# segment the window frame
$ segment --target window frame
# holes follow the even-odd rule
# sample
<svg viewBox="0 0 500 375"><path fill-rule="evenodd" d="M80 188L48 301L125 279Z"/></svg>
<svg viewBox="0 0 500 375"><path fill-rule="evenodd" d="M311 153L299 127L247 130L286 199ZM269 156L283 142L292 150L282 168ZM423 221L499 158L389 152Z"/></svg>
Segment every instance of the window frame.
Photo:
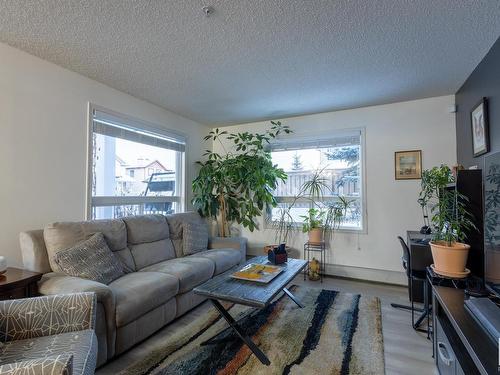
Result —
<svg viewBox="0 0 500 375"><path fill-rule="evenodd" d="M361 195L359 199L361 203L361 228L357 229L352 227L343 228L341 227L335 230L336 232L347 233L364 234L368 234L368 219L366 177L366 127L355 127L353 128L337 129L327 133L325 132L315 133L306 137L300 136L287 136L287 138L278 140L279 145L294 144L304 142L304 143L311 142L314 140L323 141L327 141L346 134L347 133L360 132L360 147L361 179L360 189ZM265 213L264 227L267 229L273 229L269 215L271 214L268 212ZM268 146L268 151L272 152L276 145L275 141ZM300 223L295 223L294 226L297 230L303 225ZM276 196L276 198L284 198L284 201L293 197L280 196Z"/></svg>
<svg viewBox="0 0 500 375"><path fill-rule="evenodd" d="M88 101L87 122L87 147L86 172L85 220L92 220L92 207L100 207L128 205L137 205L149 203L157 203L170 202L179 204L179 212L184 212L186 208L187 190L186 176L188 175L186 159L186 155L188 151L188 138L184 133L164 128L161 126L120 113L92 103ZM169 138L173 138L184 141L184 151L179 153L179 157L176 158L176 170L180 172L180 180L176 182L176 189L180 194L176 196L152 196L148 197L140 196L98 196L94 197L92 194L92 185L93 177L92 173L93 153L93 131L94 111L102 112L121 119L126 124L131 128Z"/></svg>

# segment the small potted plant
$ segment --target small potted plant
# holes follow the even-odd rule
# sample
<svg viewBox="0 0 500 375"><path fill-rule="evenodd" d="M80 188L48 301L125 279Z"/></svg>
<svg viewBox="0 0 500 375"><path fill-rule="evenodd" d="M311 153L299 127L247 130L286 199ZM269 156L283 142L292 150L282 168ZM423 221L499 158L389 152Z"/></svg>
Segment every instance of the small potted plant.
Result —
<svg viewBox="0 0 500 375"><path fill-rule="evenodd" d="M290 247L287 244L290 238L293 233L295 224L292 216L290 212L290 207L278 207L276 218L273 220L271 208L269 208L266 217L270 218L268 225L270 228L274 229L275 235L275 243L273 244L264 246L264 251L266 254L271 250L278 246L285 249L288 253Z"/></svg>
<svg viewBox="0 0 500 375"><path fill-rule="evenodd" d="M265 253L277 246L280 246L289 249L288 243L295 234L295 229L300 226L296 223L292 214L292 209L297 208L295 204L306 202L314 207L308 210L308 215L299 216L305 220L302 229L304 233L309 232L309 242L314 243L319 243L332 238L334 232L344 220L353 202L345 197L339 195L336 200L326 202L322 199L325 191L333 195L333 191L325 179L322 175L323 169L315 171L312 175L310 179L306 180L300 187L297 193L285 206L279 207L275 215L273 215L269 207L268 216L270 220L267 225L275 230L275 244L264 246Z"/></svg>
<svg viewBox="0 0 500 375"><path fill-rule="evenodd" d="M321 195L322 190L330 188L325 183L324 179L321 175L322 170L316 170L311 176L311 178L304 182L300 187L296 195L292 197L291 201L284 206L278 207L276 215L272 215L272 211L271 207L268 207L268 216L270 219L267 225L275 231L275 242L276 243L264 246L264 252L267 254L269 250L271 250L277 246L284 247L288 252L289 247L287 244L294 234L295 230L298 226L293 217L292 212L297 202L306 201L314 203L314 198Z"/></svg>
<svg viewBox="0 0 500 375"><path fill-rule="evenodd" d="M464 273L470 246L462 242L466 239L466 232L476 228L473 222L473 218L466 206L467 198L458 192L455 185L455 178L450 168L446 164L422 172L421 189L419 203L423 206L429 205L431 209L431 222L433 229L432 241L430 242L435 272L450 276L458 276Z"/></svg>
<svg viewBox="0 0 500 375"><path fill-rule="evenodd" d="M302 215L301 217L303 220L302 230L304 233L308 233L310 243L321 243L323 240L323 235L324 221L326 212L320 209L314 208L310 208L307 215Z"/></svg>

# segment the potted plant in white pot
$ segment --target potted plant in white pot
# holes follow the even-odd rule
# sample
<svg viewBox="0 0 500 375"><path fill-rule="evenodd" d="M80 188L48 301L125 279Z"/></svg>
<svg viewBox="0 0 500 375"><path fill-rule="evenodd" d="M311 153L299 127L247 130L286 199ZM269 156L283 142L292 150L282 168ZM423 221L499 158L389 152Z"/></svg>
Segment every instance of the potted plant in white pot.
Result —
<svg viewBox="0 0 500 375"><path fill-rule="evenodd" d="M433 228L432 240L430 243L435 271L446 276L458 276L465 275L465 269L470 245L463 242L466 238L466 232L476 228L471 215L466 206L468 199L457 191L453 174L450 168L445 165L438 166L422 172L421 190L419 202L422 206L430 206L431 212L431 224Z"/></svg>

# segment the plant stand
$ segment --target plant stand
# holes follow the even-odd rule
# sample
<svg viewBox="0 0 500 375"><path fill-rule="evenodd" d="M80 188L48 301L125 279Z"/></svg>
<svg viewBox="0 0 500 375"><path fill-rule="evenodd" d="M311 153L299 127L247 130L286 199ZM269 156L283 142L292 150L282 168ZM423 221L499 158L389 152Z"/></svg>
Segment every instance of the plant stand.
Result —
<svg viewBox="0 0 500 375"><path fill-rule="evenodd" d="M315 243L306 242L304 245L304 260L308 261L304 271L304 280L306 280L306 276L309 274L310 262L314 256L314 254L319 252L320 257L319 262L320 269L319 270L320 280L322 284L325 266L326 250L326 246L325 242Z"/></svg>

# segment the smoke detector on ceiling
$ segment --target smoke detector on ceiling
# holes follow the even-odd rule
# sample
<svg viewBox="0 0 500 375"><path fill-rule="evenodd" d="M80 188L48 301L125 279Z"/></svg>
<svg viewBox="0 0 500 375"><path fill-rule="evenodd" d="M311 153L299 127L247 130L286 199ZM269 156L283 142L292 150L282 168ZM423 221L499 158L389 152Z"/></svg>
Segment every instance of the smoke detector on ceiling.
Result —
<svg viewBox="0 0 500 375"><path fill-rule="evenodd" d="M212 6L204 6L202 9L202 10L205 14L206 17L208 17L213 14L215 10L214 9Z"/></svg>

